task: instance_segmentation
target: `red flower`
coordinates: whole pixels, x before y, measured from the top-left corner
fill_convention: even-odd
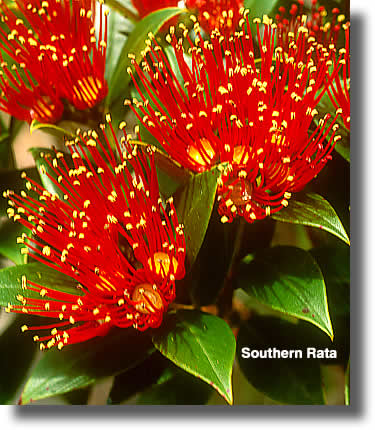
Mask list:
[[[133,111],[169,154],[183,166],[196,172],[208,170],[217,163],[230,163],[219,181],[218,196],[223,222],[230,221],[238,214],[250,222],[262,218],[287,206],[292,193],[300,190],[319,173],[329,159],[335,142],[340,138],[330,131],[337,129],[327,115],[315,132],[310,133],[309,128],[317,112],[315,108],[329,84],[328,69],[332,63],[329,50],[311,41],[312,47],[305,52],[307,33],[302,30],[295,43],[291,43],[287,52],[281,47],[275,48],[276,26],[265,17],[264,34],[262,38],[259,20],[257,34],[260,45],[260,56],[255,55],[248,18],[243,21],[241,30],[232,37],[223,36],[217,31],[212,33],[209,41],[204,41],[199,32],[195,44],[188,38],[191,48],[192,66],[185,61],[183,44],[176,39],[173,31],[170,40],[174,49],[183,83],[179,82],[156,43],[151,45],[145,58],[143,70],[133,61],[137,76],[145,88],[143,93],[134,77],[133,81],[142,97],[142,102],[134,101]],[[337,73],[337,64],[332,76]]]
[[[154,11],[165,8],[170,7],[177,7],[179,2],[178,0],[132,0],[132,3],[134,7],[135,7],[139,14],[140,18],[142,18]]]
[[[198,14],[198,19],[202,28],[209,33],[213,30],[216,29],[229,34],[235,32],[241,17],[240,10],[243,6],[243,0],[186,0],[187,8],[196,10]]]
[[[349,30],[350,26],[348,23],[344,25],[346,41],[345,48],[343,48],[339,51],[340,55],[333,53],[332,58],[336,65],[342,64],[343,76],[336,75],[329,88],[328,93],[334,106],[341,114],[345,127],[350,131],[350,51],[349,44],[350,34]]]
[[[30,122],[34,119],[44,122],[56,122],[61,117],[63,109],[62,99],[66,99],[78,109],[85,109],[93,107],[104,98],[107,92],[107,85],[104,78],[106,47],[107,19],[103,21],[102,2],[100,6],[100,27],[97,41],[94,28],[95,10],[95,2],[90,0],[54,0],[39,2],[39,0],[15,0],[19,9],[16,16],[14,11],[8,8],[4,2],[0,1],[2,17],[7,29],[0,28],[0,37],[5,53],[21,68],[20,72],[15,65],[10,70],[2,60],[0,109],[18,118]]]
[[[313,37],[316,42],[322,44],[327,48],[331,42],[336,44],[342,27],[342,23],[345,19],[345,15],[341,14],[337,7],[332,10],[332,17],[331,21],[326,22],[327,11],[324,6],[317,7],[317,0],[311,0],[312,7],[311,12],[304,14],[304,0],[298,0],[298,4],[292,4],[288,16],[284,6],[279,7],[279,13],[275,16],[278,28],[278,44],[287,49],[291,36],[295,39],[298,35],[298,29],[302,26],[308,29],[309,35]]]
[[[81,134],[72,142],[67,143],[74,165],[71,169],[61,152],[56,152],[56,158],[44,158],[56,176],[45,173],[56,185],[65,198],[60,199],[43,188],[29,178],[26,186],[37,193],[39,200],[23,193],[18,195],[8,190],[4,195],[10,199],[9,216],[29,229],[31,234],[22,236],[21,242],[26,244],[25,252],[38,261],[77,280],[77,292],[61,292],[22,278],[22,284],[26,291],[24,296],[19,296],[20,305],[8,307],[8,311],[22,312],[55,318],[61,320],[42,327],[23,327],[23,330],[52,329],[51,333],[34,339],[41,341],[41,349],[80,342],[105,333],[113,326],[124,328],[132,326],[139,330],[159,326],[168,307],[175,297],[175,280],[184,277],[185,244],[182,227],[178,222],[173,203],[170,199],[168,211],[159,196],[158,186],[152,148],[148,148],[147,153],[139,151],[126,142],[126,137],[119,143],[110,123],[112,137],[117,146],[117,153],[113,152],[106,133],[102,142],[94,131]],[[40,298],[35,299],[27,291],[39,292]]]

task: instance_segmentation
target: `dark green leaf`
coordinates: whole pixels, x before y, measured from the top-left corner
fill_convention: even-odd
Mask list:
[[[68,346],[61,351],[54,349],[43,353],[42,359],[39,361],[25,387],[22,396],[22,404],[26,404],[32,401],[68,392],[75,389],[87,387],[101,378],[120,373],[135,366],[153,350],[152,345],[148,337],[132,329],[114,329],[111,333],[103,337],[97,337],[84,343]]]
[[[110,82],[107,98],[107,105],[110,106],[124,96],[122,95],[131,81],[130,75],[127,72],[127,68],[131,66],[131,61],[128,56],[128,54],[135,54],[135,61],[139,62],[142,56],[141,52],[145,47],[145,40],[147,39],[150,32],[155,35],[159,30],[167,21],[183,12],[185,10],[175,7],[173,8],[165,8],[151,13],[137,23],[124,45]]]
[[[269,306],[273,309],[312,323],[333,338],[333,332],[328,307],[325,283],[319,266],[308,252],[298,248],[282,246],[258,252],[250,263],[246,263],[246,258],[242,263],[240,268],[238,285],[251,296],[255,298],[261,303]]]
[[[35,343],[28,339],[22,336],[20,328],[23,323],[22,321],[23,317],[17,317],[0,337],[0,367],[2,370],[0,381],[0,405],[10,404],[13,400],[19,388],[32,364],[34,356],[37,350]]]
[[[137,400],[137,404],[146,405],[202,405],[206,404],[210,396],[213,392],[209,385],[187,373],[177,368],[167,369],[164,375],[160,379],[162,380],[151,388],[143,392]]]
[[[125,401],[129,398],[149,387],[158,381],[158,379],[163,372],[169,365],[170,361],[166,359],[157,351],[155,353],[145,359],[143,362],[127,371],[116,376],[108,398],[108,404],[119,404]]]
[[[176,209],[179,221],[185,225],[185,236],[187,251],[187,261],[191,268],[196,257],[203,242],[214,204],[217,186],[217,180],[220,175],[219,169],[215,166],[212,170],[191,176],[187,183],[180,187],[174,196]]]
[[[235,339],[228,325],[221,319],[212,315],[194,311],[181,310],[165,318],[162,328],[157,331],[153,338],[154,345],[162,354],[184,370],[208,383],[214,388],[226,399],[228,403],[232,404],[232,386],[231,381],[232,369],[235,352]]]
[[[31,178],[37,182],[40,182],[37,170],[33,168],[23,170],[7,169],[0,169],[0,217],[5,216],[8,205],[7,199],[3,197],[3,192],[9,189],[14,191],[18,193],[25,188],[25,180],[21,178],[21,174],[23,171]]]
[[[22,244],[17,244],[17,238],[28,231],[25,227],[18,223],[16,223],[4,217],[0,217],[0,254],[14,262],[16,264],[21,264],[25,263],[25,255],[20,254],[20,251],[23,246]]]
[[[349,315],[350,309],[350,249],[345,246],[340,247],[329,247],[312,249],[310,252],[317,262],[322,272],[325,282],[327,291],[329,307],[336,315]]]
[[[18,305],[21,303],[15,298],[18,294],[32,298],[40,298],[40,295],[36,292],[29,290],[22,289],[22,276],[25,276],[29,280],[50,289],[65,292],[79,296],[83,295],[82,291],[76,288],[77,282],[71,278],[40,263],[31,263],[29,264],[21,265],[10,267],[0,270],[0,306],[6,306],[9,304],[14,305]]]
[[[305,338],[305,327],[274,318],[257,317],[252,319],[247,323],[241,326],[237,338],[237,358],[242,371],[248,380],[255,388],[274,400],[282,403],[300,405],[324,404],[321,376],[319,359],[306,358],[306,345],[299,340]],[[275,348],[279,350],[302,350],[302,358],[242,358],[242,348],[249,348],[254,351],[261,351]]]
[[[0,136],[0,168],[6,168],[11,167],[11,165],[13,158],[11,142],[11,139],[9,134],[8,131],[4,131],[0,129],[0,133],[2,131],[1,135]]]
[[[289,201],[289,206],[272,215],[272,218],[279,221],[315,227],[326,231],[336,236],[348,244],[350,244],[349,238],[339,218],[329,202],[319,195],[314,193],[307,194],[299,194],[297,199],[292,197]]]

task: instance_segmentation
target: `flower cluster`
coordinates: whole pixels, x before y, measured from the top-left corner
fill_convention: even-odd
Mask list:
[[[196,23],[196,38],[194,42],[187,36],[188,30],[184,29],[184,35],[189,44],[192,61],[191,67],[184,58],[183,39],[177,40],[173,28],[167,38],[173,47],[183,81],[179,80],[166,61],[161,49],[154,40],[146,52],[142,68],[134,62],[135,74],[129,70],[143,101],[126,101],[138,118],[163,146],[167,153],[184,167],[196,172],[203,172],[220,163],[227,163],[226,172],[220,177],[218,190],[219,210],[223,222],[232,221],[235,216],[242,216],[249,222],[263,218],[287,206],[292,193],[300,190],[319,173],[329,159],[335,143],[341,136],[335,136],[337,127],[327,114],[313,133],[308,130],[317,112],[316,106],[338,72],[340,62],[335,63],[331,60],[333,48],[327,48],[313,40],[305,27],[300,27],[297,37],[289,43],[288,48],[275,47],[278,26],[265,16],[263,29],[257,18],[257,36],[260,46],[260,55],[255,52],[247,11],[240,23],[240,31],[231,36],[223,35],[217,30],[212,32],[209,40],[204,40]]]
[[[317,0],[311,0],[312,9],[309,13],[304,14],[304,0],[298,0],[298,4],[292,4],[288,15],[284,6],[279,6],[279,13],[275,18],[278,28],[278,44],[285,48],[289,45],[290,37],[296,38],[298,34],[298,29],[302,26],[307,28],[309,35],[313,37],[316,42],[322,44],[327,48],[332,43],[336,44],[342,27],[342,24],[345,20],[345,16],[341,14],[338,8],[332,9],[332,17],[331,21],[326,21],[327,11],[324,6],[317,7]]]
[[[0,0],[0,7],[4,28],[0,27],[0,40],[4,51],[10,59],[12,66],[0,56],[0,109],[16,118],[29,122],[35,119],[41,122],[57,122],[64,110],[63,100],[66,100],[76,108],[81,110],[93,107],[104,98],[107,92],[107,84],[104,77],[106,50],[107,18],[100,3],[100,22],[98,36],[95,35],[95,0],[52,0],[39,2],[39,0],[15,0],[18,8],[17,14]]]
[[[187,0],[186,5],[188,8],[197,11],[198,19],[202,28],[208,33],[218,28],[221,32],[229,34],[235,31],[241,18],[240,11],[243,6],[243,0]]]
[[[33,337],[40,342],[41,349],[76,343],[107,333],[110,327],[133,327],[140,330],[159,326],[168,307],[175,297],[175,280],[184,277],[185,244],[182,226],[178,222],[172,199],[165,205],[160,198],[152,148],[141,151],[127,142],[126,133],[119,143],[110,123],[111,137],[117,146],[117,152],[113,151],[106,133],[100,140],[95,131],[80,133],[74,141],[66,143],[71,153],[73,166],[69,167],[66,157],[57,151],[54,158],[45,156],[45,161],[49,167],[43,171],[55,185],[62,197],[51,193],[26,176],[26,187],[36,193],[38,197],[34,198],[22,191],[19,195],[8,190],[5,194],[11,205],[8,211],[9,216],[29,229],[30,235],[24,234],[19,240],[26,245],[24,252],[29,253],[32,258],[77,280],[77,291],[63,292],[36,283],[24,278],[22,282],[26,294],[17,297],[21,303],[17,306],[9,306],[8,311],[29,313],[59,319],[54,323],[40,327],[23,326],[23,330],[52,329],[48,335]],[[39,293],[39,298],[27,294],[28,290]]]

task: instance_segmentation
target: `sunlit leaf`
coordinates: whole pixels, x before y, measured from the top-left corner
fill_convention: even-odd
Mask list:
[[[284,246],[280,246],[258,252],[248,264],[245,258],[241,265],[238,277],[238,285],[248,294],[273,309],[312,323],[333,338],[333,331],[328,308],[326,288],[322,274],[318,265],[308,252],[298,248]]]
[[[347,244],[351,244],[349,238],[338,216],[330,203],[321,196],[314,193],[309,193],[307,194],[299,194],[296,198],[292,197],[289,201],[289,205],[285,208],[273,214],[272,218],[278,221],[304,225],[321,229],[326,231],[336,236]]]
[[[233,400],[231,379],[233,362],[235,353],[235,339],[231,330],[225,321],[215,316],[196,311],[181,310],[165,318],[163,325],[153,337],[153,342],[155,346],[162,354],[184,370],[206,382],[214,388],[231,404]]]

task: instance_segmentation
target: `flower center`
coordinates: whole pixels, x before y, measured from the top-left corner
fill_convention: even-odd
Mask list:
[[[251,196],[253,188],[251,183],[247,181],[243,180],[241,180],[234,185],[233,188],[230,198],[236,206],[241,206],[247,204],[251,200]]]
[[[144,314],[155,313],[163,308],[163,302],[159,293],[153,287],[151,284],[139,284],[135,289],[132,295],[132,301],[137,302],[135,306],[136,310]]]
[[[188,153],[189,157],[193,159],[197,163],[202,166],[206,166],[211,164],[214,157],[215,156],[215,152],[208,139],[204,138],[201,138],[188,148]]]
[[[249,159],[249,156],[247,151],[245,154],[245,147],[241,145],[234,147],[233,156],[233,161],[235,164],[239,164],[243,165],[247,163]]]
[[[148,263],[150,270],[154,272],[158,275],[164,276],[168,275],[170,271],[174,274],[176,273],[178,267],[178,263],[175,257],[172,256],[172,261],[169,255],[163,252],[156,252],[153,256],[148,259]]]
[[[102,83],[97,77],[89,76],[78,80],[77,83],[73,87],[74,94],[78,103],[80,104],[84,104],[91,108],[97,103],[101,91],[103,87]]]

